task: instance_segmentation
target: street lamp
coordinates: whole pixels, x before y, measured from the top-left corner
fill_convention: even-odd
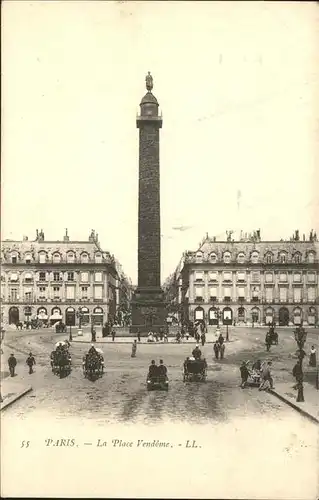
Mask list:
[[[303,350],[305,342],[307,337],[307,333],[303,327],[302,325],[298,326],[294,332],[294,334],[295,340],[298,346],[299,351],[298,353],[298,357],[300,365],[300,375],[297,386],[298,390],[297,398],[296,401],[299,402],[304,402],[303,383],[303,372],[302,368],[303,358],[304,358],[306,354],[304,350]]]

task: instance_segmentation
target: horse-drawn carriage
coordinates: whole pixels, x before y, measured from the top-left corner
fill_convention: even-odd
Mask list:
[[[185,360],[184,364],[183,381],[205,381],[207,376],[207,364],[205,359],[190,359],[190,358]]]
[[[51,353],[51,362],[52,372],[60,376],[60,378],[67,375],[71,372],[71,356],[68,350],[69,344],[66,342],[58,342],[55,347],[57,348]]]
[[[103,352],[100,348],[91,347],[88,353],[84,356],[83,363],[83,372],[85,377],[92,379],[101,377],[104,371],[104,363]]]
[[[265,338],[265,342],[267,350],[268,352],[270,349],[271,345],[278,345],[278,334],[272,327],[267,333]]]
[[[154,374],[152,375],[148,374],[147,381],[147,389],[148,391],[155,390],[165,390],[167,391],[169,387],[167,376],[159,374]]]

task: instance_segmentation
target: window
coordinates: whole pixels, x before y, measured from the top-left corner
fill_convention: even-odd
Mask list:
[[[54,253],[53,256],[53,263],[60,263],[61,261],[61,255],[58,253]]]
[[[44,272],[40,272],[39,275],[39,281],[46,281],[46,273]]]
[[[282,265],[283,264],[287,263],[287,257],[286,253],[280,253],[279,256],[279,261]]]
[[[310,302],[314,302],[315,300],[315,291],[316,291],[315,287],[308,287],[308,301]]]
[[[102,273],[100,272],[96,272],[95,275],[95,281],[97,282],[101,282],[102,280]]]
[[[228,287],[224,287],[224,296],[226,299],[230,299],[231,295],[231,288]]]
[[[40,252],[42,253],[39,253],[39,263],[45,263],[46,261],[46,254],[44,252]]]
[[[53,280],[57,282],[60,281],[60,272],[54,272],[53,275]]]
[[[67,275],[67,280],[70,281],[74,281],[74,272],[68,272]]]
[[[209,294],[211,299],[216,299],[217,297],[217,288],[215,287],[209,287]]]
[[[25,254],[25,263],[30,264],[32,259],[30,254]]]
[[[82,298],[87,298],[88,294],[88,287],[86,286],[82,287],[81,286]]]
[[[201,252],[197,252],[196,254],[196,258],[199,260],[201,260],[203,257],[203,253]]]
[[[32,295],[32,290],[30,289],[25,289],[24,292],[24,300],[27,301],[31,301]]]
[[[273,288],[269,287],[271,288],[265,288],[265,294],[266,302],[272,302],[273,300]]]
[[[217,281],[218,279],[218,273],[216,272],[209,272],[209,281]]]
[[[74,252],[68,252],[67,255],[67,262],[70,263],[74,263],[75,261],[75,256]]]
[[[315,282],[315,273],[313,272],[309,272],[308,275],[308,282]]]
[[[73,300],[75,297],[75,286],[66,286],[66,299]]]
[[[238,299],[245,299],[245,288],[243,287],[238,287],[237,289],[237,293]]]
[[[232,273],[230,272],[224,272],[223,277],[224,281],[231,281],[232,277]]]
[[[301,301],[301,288],[295,287],[297,288],[294,288],[293,292],[293,296],[294,302],[300,303]]]
[[[239,255],[238,253],[237,261],[238,263],[243,264],[245,261],[245,255],[244,253],[240,253]]]
[[[252,272],[251,277],[252,275],[252,282],[259,282],[260,280],[260,273],[258,272]]]
[[[246,280],[246,276],[245,272],[240,271],[240,272],[237,273],[237,280],[240,282],[244,282]]]
[[[265,273],[265,279],[266,283],[272,283],[273,281],[273,274],[271,273]]]
[[[297,282],[300,283],[301,281],[301,273],[294,273],[293,276],[293,282]]]
[[[265,257],[265,260],[267,264],[269,264],[273,263],[273,255],[271,253],[267,253]]]
[[[17,263],[17,257],[16,256],[12,256],[12,260],[11,258],[13,264]]]
[[[10,292],[10,296],[11,300],[17,300],[18,298],[18,289],[14,288],[11,288]]]
[[[53,298],[55,299],[60,298],[60,287],[53,287]]]
[[[203,299],[203,289],[204,291],[203,287],[195,287],[195,300],[198,301],[202,301]]]
[[[88,263],[89,261],[89,257],[87,253],[82,253],[81,256],[81,262],[84,263]]]
[[[39,287],[39,300],[42,300],[46,298],[46,288],[44,287]]]
[[[88,282],[89,280],[89,276],[88,272],[82,272],[81,275],[81,281],[84,282]]]
[[[314,263],[315,258],[315,254],[312,252],[311,251],[308,255],[308,263]]]
[[[280,289],[279,287],[279,292],[280,302],[287,302],[287,293],[288,291],[286,287],[281,287]]]
[[[96,253],[95,256],[95,262],[97,263],[101,263],[102,261],[102,254],[100,253]]]
[[[195,281],[203,281],[204,279],[204,272],[202,271],[195,271]]]
[[[224,263],[230,263],[231,259],[231,254],[229,252],[225,252],[223,256]]]
[[[253,253],[252,251],[251,258],[251,262],[254,264],[258,263],[259,257],[259,256],[258,252],[254,251]]]
[[[212,263],[216,263],[218,259],[217,260],[217,256],[216,253],[211,253],[210,255],[210,259]]]
[[[27,283],[31,283],[33,281],[33,277],[31,273],[26,273],[25,276],[25,282]]]
[[[301,262],[301,254],[299,253],[295,253],[293,257],[293,262],[297,264],[300,264]]]
[[[94,298],[100,300],[102,299],[103,295],[103,287],[98,285],[94,287]]]
[[[10,276],[10,282],[17,282],[18,280],[18,274],[14,273],[13,272]]]
[[[287,282],[287,273],[280,273],[279,276],[279,281],[282,282]]]

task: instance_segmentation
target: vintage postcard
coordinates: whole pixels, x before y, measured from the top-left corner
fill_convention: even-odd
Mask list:
[[[169,498],[317,500],[319,496],[318,453],[319,216],[318,197],[318,4],[309,2],[2,1],[1,402],[1,497],[60,498]]]

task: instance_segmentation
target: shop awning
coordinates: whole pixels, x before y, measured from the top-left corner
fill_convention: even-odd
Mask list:
[[[50,316],[50,320],[58,320],[62,319],[62,315],[60,314],[55,314]]]
[[[38,319],[48,319],[48,315],[44,314],[38,314]]]

